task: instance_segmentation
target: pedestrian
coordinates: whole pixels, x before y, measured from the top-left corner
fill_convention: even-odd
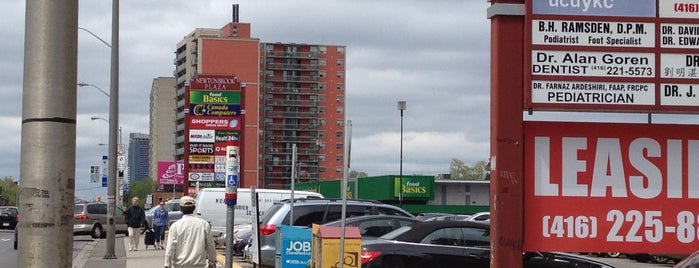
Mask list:
[[[128,208],[124,215],[125,215],[125,219],[128,229],[128,233],[130,241],[130,246],[129,251],[137,251],[141,233],[140,229],[148,226],[145,215],[145,210],[142,208],[140,206],[138,197],[132,197],[132,206]]]
[[[168,226],[169,222],[169,213],[166,206],[165,202],[161,201],[159,205],[159,208],[154,211],[153,223],[152,223],[155,234],[155,249],[164,249],[165,235],[165,231]]]
[[[181,212],[184,214],[182,218],[174,223],[170,227],[165,250],[165,268],[192,267],[202,267],[214,268],[216,263],[216,253],[210,224],[206,221],[194,215],[195,205],[195,201],[192,197],[184,196],[179,201]]]

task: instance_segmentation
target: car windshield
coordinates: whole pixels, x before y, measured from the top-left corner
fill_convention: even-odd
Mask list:
[[[398,236],[412,229],[412,227],[410,226],[403,226],[384,235],[378,238],[388,240],[393,240]]]
[[[15,216],[17,214],[17,210],[16,208],[6,207],[7,208],[3,208],[0,212],[0,214],[7,214],[13,216]]]

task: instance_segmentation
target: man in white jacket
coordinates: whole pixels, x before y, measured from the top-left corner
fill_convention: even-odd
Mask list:
[[[216,253],[211,230],[210,224],[204,220],[193,215],[195,207],[195,201],[192,197],[184,196],[179,201],[183,217],[171,225],[169,231],[165,255],[165,268],[195,267],[200,268],[205,267],[214,268],[216,263]]]

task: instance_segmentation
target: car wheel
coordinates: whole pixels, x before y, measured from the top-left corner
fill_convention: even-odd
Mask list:
[[[103,232],[102,226],[98,224],[97,224],[95,225],[94,225],[90,235],[93,239],[104,238],[102,237],[107,235]]]
[[[609,252],[605,254],[608,255],[606,256],[613,258],[617,258],[622,254],[619,252]]]
[[[662,263],[666,263],[670,260],[666,257],[654,255],[651,256],[653,262],[655,263],[664,264]]]

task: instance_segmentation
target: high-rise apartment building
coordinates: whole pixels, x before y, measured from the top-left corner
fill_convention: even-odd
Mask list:
[[[185,87],[196,74],[219,75],[235,75],[239,81],[245,84],[243,104],[245,121],[242,133],[242,141],[245,147],[241,162],[241,187],[257,186],[263,188],[287,188],[291,182],[292,168],[292,145],[297,144],[297,179],[301,181],[339,179],[343,173],[345,105],[345,46],[286,43],[265,43],[251,37],[251,24],[238,22],[237,6],[234,6],[232,22],[219,29],[196,29],[185,37],[177,46],[175,62],[176,95],[175,160],[183,160],[186,129],[185,116],[189,107],[185,107]]]
[[[173,131],[175,128],[175,90],[175,77],[158,77],[153,79],[150,97],[150,119],[149,128],[150,136],[149,177],[155,179],[158,175],[158,162],[169,161],[175,161],[175,151],[174,146],[175,134]],[[172,185],[165,185],[171,188]],[[173,189],[167,189],[169,192]]]
[[[150,137],[148,134],[138,133],[130,133],[130,137],[128,151],[129,183],[131,183],[144,180],[149,177],[149,167]]]

